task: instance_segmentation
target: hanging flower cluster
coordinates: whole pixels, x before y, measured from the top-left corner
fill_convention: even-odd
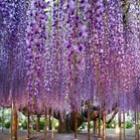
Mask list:
[[[45,70],[45,57],[46,37],[46,24],[47,16],[45,12],[45,8],[46,9],[48,4],[43,0],[35,0],[31,2],[27,13],[28,19],[27,18],[26,41],[27,46],[26,55],[27,59],[26,57],[27,82],[27,89],[26,89],[28,100],[31,104],[31,109],[33,110],[35,109],[39,110],[41,109],[37,107],[40,107],[42,102],[42,98],[43,92],[45,92],[44,86],[45,86],[44,80]]]
[[[14,101],[18,101],[18,103],[20,103],[24,94],[25,81],[24,76],[25,75],[24,62],[25,38],[26,18],[26,9],[27,5],[26,1],[22,0],[18,0],[20,1],[0,1],[0,52],[0,92],[2,99],[1,97],[1,102],[2,106],[8,106],[11,104],[12,100]]]

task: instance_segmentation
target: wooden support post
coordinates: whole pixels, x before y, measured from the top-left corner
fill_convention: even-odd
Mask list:
[[[75,121],[74,128],[74,139],[77,140],[77,128],[78,124],[77,119],[77,112],[74,112],[74,123]]]
[[[37,114],[36,125],[36,132],[40,132],[40,116],[41,115]]]
[[[51,119],[52,115],[52,109],[49,109],[49,130],[52,130],[52,123]]]
[[[30,113],[29,109],[28,108],[27,121],[27,138],[25,139],[30,140],[31,136],[31,126]]]
[[[103,115],[103,140],[106,140],[106,112],[104,110]]]
[[[11,123],[10,128],[11,134],[10,139],[12,140],[12,134],[13,136],[12,132],[13,133],[12,131],[12,127],[13,115],[13,103],[12,101],[11,108]]]
[[[93,126],[93,133],[95,137],[97,133],[97,120],[95,120],[97,119],[93,120],[94,126],[93,124],[94,128]]]
[[[11,126],[11,139],[14,140],[18,140],[18,115],[17,111],[16,106],[13,102],[12,104],[12,113]]]
[[[139,140],[137,138],[137,112],[135,110],[135,140]]]
[[[125,111],[123,111],[123,140],[125,140]]]
[[[48,116],[47,118],[48,113],[46,107],[45,110],[45,123],[44,134],[45,140],[47,140],[47,136],[48,126]]]
[[[122,124],[121,111],[119,111],[118,118],[119,131],[119,140],[122,140]]]
[[[93,119],[93,134],[95,137],[96,133],[96,120]]]
[[[140,140],[139,131],[139,118],[138,107],[135,112],[135,140]]]
[[[98,137],[101,138],[101,110],[100,108],[99,113],[98,126]]]
[[[52,125],[51,128],[52,126],[51,136],[51,140],[54,140],[54,127]],[[55,117],[54,116],[54,112],[51,108],[51,117]],[[53,124],[53,118],[51,120],[51,125]]]
[[[91,139],[90,134],[90,103],[88,103],[88,120],[87,118],[88,122],[88,140],[90,140]]]
[[[137,109],[137,134],[138,140],[140,140],[139,129],[139,113]]]
[[[2,107],[2,132],[3,134],[4,122],[4,107]]]

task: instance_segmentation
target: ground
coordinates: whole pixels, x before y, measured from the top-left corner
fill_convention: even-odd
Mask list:
[[[60,134],[54,133],[56,134],[48,133],[48,138],[44,139],[44,134],[42,133],[35,133],[37,134],[32,134],[32,139],[30,140],[74,140],[73,135],[74,134]],[[106,140],[117,140],[119,139],[114,130],[107,130],[107,136]],[[126,140],[135,140],[134,134],[134,130],[130,129],[132,130],[126,130]],[[10,139],[10,135],[9,135],[8,131],[7,131],[2,132],[4,133],[0,132],[0,140],[8,140]],[[26,138],[26,132],[23,132],[23,131],[19,133],[19,139],[17,140],[25,140]],[[78,140],[87,140],[87,134],[83,133],[84,134],[79,134],[78,136]],[[98,139],[96,138],[98,137],[93,137],[93,135],[91,135],[91,140],[93,140],[102,140],[98,138]]]

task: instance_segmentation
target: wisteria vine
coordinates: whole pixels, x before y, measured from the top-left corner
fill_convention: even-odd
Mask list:
[[[25,1],[21,0],[17,1],[16,0],[11,2],[7,1],[0,1],[0,84],[1,106],[11,106],[11,100],[14,100],[20,107],[27,106],[26,102],[30,101],[32,111],[42,111],[44,107],[49,108],[53,110],[62,112],[67,110],[74,111],[80,111],[82,102],[90,101],[94,104],[95,98],[100,105],[105,107],[107,110],[111,110],[113,106],[117,104],[121,109],[132,110],[139,104],[138,100],[140,95],[139,91],[140,65],[140,10],[140,2],[133,0],[126,1],[118,0],[95,0],[94,2],[91,0],[69,0],[65,1],[61,0],[37,0]]]

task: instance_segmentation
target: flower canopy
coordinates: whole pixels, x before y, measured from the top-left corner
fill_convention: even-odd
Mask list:
[[[11,104],[11,100],[13,100],[20,106],[25,106],[28,100],[35,111],[41,111],[44,107],[63,112],[67,110],[79,111],[81,107],[81,102],[90,100],[94,104],[95,98],[99,104],[109,111],[116,103],[121,109],[130,110],[130,109],[134,110],[140,99],[139,83],[140,73],[140,5],[139,1],[133,0],[126,1],[118,0],[89,0],[37,0],[26,1],[20,0],[11,2],[7,1],[0,1],[0,85],[1,105],[8,106]]]

